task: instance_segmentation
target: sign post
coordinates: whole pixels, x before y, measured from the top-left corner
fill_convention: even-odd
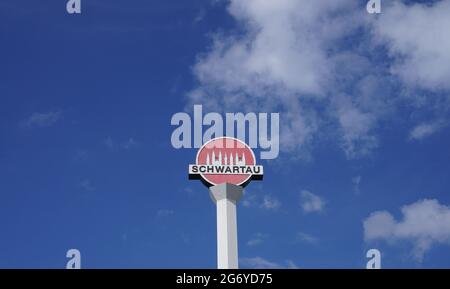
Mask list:
[[[217,210],[217,261],[219,269],[237,269],[238,265],[237,227],[236,205],[243,194],[243,188],[229,183],[222,184],[213,186],[209,188],[211,197],[216,204]]]
[[[237,139],[228,137],[219,137],[211,140],[203,145],[198,151],[195,164],[189,166],[189,179],[200,179],[209,189],[210,195],[217,208],[217,263],[218,269],[238,269],[238,264],[237,225],[236,206],[237,203],[243,195],[243,188],[253,179],[262,180],[263,174],[263,167],[256,164],[255,156],[250,147],[243,142]]]

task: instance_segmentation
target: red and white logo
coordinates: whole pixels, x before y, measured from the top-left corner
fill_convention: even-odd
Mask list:
[[[263,176],[263,166],[257,165],[253,150],[246,144],[239,139],[228,137],[219,137],[206,142],[198,151],[195,165],[189,165],[189,179],[201,179],[206,186],[208,187],[225,183],[229,183],[244,187],[253,179],[258,180],[262,180]]]

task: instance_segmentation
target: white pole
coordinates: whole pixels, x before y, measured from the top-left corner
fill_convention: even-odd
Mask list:
[[[218,269],[238,269],[238,257],[237,234],[236,204],[243,195],[243,188],[232,184],[227,183],[210,187],[210,196],[216,204],[217,210],[217,259]]]

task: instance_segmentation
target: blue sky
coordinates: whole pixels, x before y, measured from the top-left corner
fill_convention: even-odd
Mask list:
[[[274,160],[259,160],[265,167],[265,181],[250,183],[238,208],[239,251],[241,267],[365,268],[367,250],[374,247],[381,251],[383,268],[433,268],[450,266],[450,181],[449,174],[450,42],[449,25],[450,1],[383,1],[382,15],[367,15],[364,1],[316,1],[312,4],[301,0],[265,1],[154,1],[82,0],[82,14],[68,15],[63,1],[0,0],[0,268],[65,268],[67,249],[80,249],[83,268],[214,268],[216,264],[215,207],[202,183],[188,180],[188,165],[194,161],[196,149],[174,149],[170,143],[172,114],[182,111],[191,112],[193,104],[202,104],[206,110],[222,112],[280,112],[280,156]]]

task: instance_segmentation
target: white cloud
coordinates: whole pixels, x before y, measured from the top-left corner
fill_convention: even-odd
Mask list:
[[[191,236],[188,234],[183,232],[180,234],[181,240],[182,238],[183,243],[188,244],[191,242]]]
[[[251,111],[255,109],[281,113],[280,150],[294,157],[307,155],[317,140],[331,141],[340,146],[348,158],[357,158],[370,154],[380,143],[377,131],[380,122],[396,115],[396,111],[404,96],[397,89],[412,95],[411,89],[418,87],[426,89],[424,105],[430,106],[435,99],[433,92],[442,89],[450,89],[450,39],[447,29],[450,25],[450,0],[445,0],[430,4],[405,5],[400,1],[384,5],[383,13],[376,17],[367,14],[363,5],[354,0],[327,1],[289,0],[270,1],[262,0],[229,0],[228,11],[240,28],[237,32],[213,34],[211,47],[199,56],[193,68],[193,72],[198,81],[198,86],[189,93],[190,104],[201,103],[206,107],[219,111]],[[389,58],[379,57],[384,46],[389,51]],[[392,74],[400,77],[393,79]]]
[[[105,146],[111,151],[114,151],[116,148],[116,144],[111,137],[107,137],[104,141]]]
[[[194,19],[194,23],[197,23],[203,21],[204,18],[206,13],[204,9],[201,9],[201,11],[200,9]]]
[[[74,153],[73,160],[78,161],[86,161],[88,159],[89,155],[88,151],[86,150],[77,148]]]
[[[128,150],[136,147],[139,146],[139,142],[137,142],[134,138],[130,138],[125,142],[124,142],[122,146],[123,146],[124,149]]]
[[[296,238],[297,241],[312,244],[316,244],[319,240],[318,238],[310,234],[302,232],[298,232]]]
[[[22,122],[23,126],[31,128],[34,127],[46,127],[50,126],[54,124],[59,120],[60,120],[63,114],[62,111],[58,110],[56,111],[52,111],[45,113],[41,113],[35,112],[29,117]]]
[[[269,195],[265,195],[260,206],[262,208],[269,210],[276,210],[280,208],[281,204],[281,203],[278,199],[274,197]]]
[[[301,193],[301,206],[304,212],[307,213],[320,212],[324,210],[325,205],[325,201],[319,196],[308,191],[304,190]]]
[[[277,198],[269,194],[264,194],[260,186],[255,186],[250,194],[248,191],[244,191],[244,196],[241,202],[243,206],[249,208],[254,207],[266,210],[277,211],[282,205],[281,201]]]
[[[280,142],[284,151],[295,151],[307,146],[318,133],[319,128],[334,120],[334,126],[339,127],[340,135],[336,136],[349,157],[360,156],[359,149],[365,154],[375,147],[376,142],[372,134],[376,116],[370,112],[371,106],[364,108],[363,93],[359,93],[351,100],[344,102],[336,99],[342,94],[345,84],[362,86],[359,80],[374,71],[366,57],[350,48],[344,48],[340,43],[364,24],[365,11],[359,8],[357,1],[349,0],[330,1],[324,0],[283,0],[277,1],[255,0],[230,0],[228,11],[240,25],[244,29],[244,33],[227,35],[215,34],[212,47],[207,53],[200,56],[194,67],[194,73],[199,81],[199,87],[189,94],[192,103],[201,103],[217,110],[251,110],[256,106],[262,111],[278,111],[282,113]],[[372,89],[370,93],[376,93],[377,89]]]
[[[261,257],[255,257],[251,258],[240,258],[239,261],[240,265],[245,268],[260,269],[296,269],[298,268],[296,264],[291,260],[286,260],[285,259],[284,264],[277,263],[277,262],[270,261]]]
[[[252,258],[242,258],[241,257],[240,262],[243,267],[247,267],[257,269],[281,269],[282,267],[278,263],[270,261],[261,257],[254,257]]]
[[[118,142],[111,138],[112,137],[107,137],[104,141],[104,145],[112,152],[118,151],[121,150],[130,150],[136,148],[141,144],[133,138],[129,138],[129,139],[123,142]]]
[[[299,268],[295,263],[294,261],[290,260],[286,260],[285,263],[286,263],[285,268],[288,269],[299,269]]]
[[[410,242],[414,245],[413,252],[414,257],[419,261],[421,261],[425,253],[431,248],[433,244],[450,244],[450,207],[440,204],[436,199],[425,199],[402,207],[401,211],[403,215],[402,220],[398,221],[387,211],[378,211],[373,213],[363,222],[364,230],[364,237],[366,241],[379,240],[384,240],[390,242],[400,241],[404,240]]]
[[[434,122],[432,123],[423,123],[416,126],[411,130],[409,137],[412,140],[420,140],[425,138],[433,134],[439,130],[444,126],[442,123],[438,122]]]
[[[89,179],[85,179],[80,182],[80,187],[84,189],[86,191],[94,191],[95,189],[94,185],[92,183]]]
[[[260,233],[258,233],[254,235],[247,243],[248,246],[253,246],[260,245],[267,237],[267,235]]]
[[[359,175],[352,178],[353,189],[354,193],[358,195],[359,193],[360,195],[360,186],[362,179],[363,178]]]
[[[245,193],[243,200],[241,202],[244,207],[251,207],[257,202],[256,197],[254,194],[251,194]]]
[[[174,211],[170,209],[161,209],[157,211],[157,217],[168,217],[174,214]]]
[[[418,4],[408,5],[404,4],[400,1],[392,1],[392,4],[383,8],[383,12],[374,24],[374,31],[376,39],[386,45],[395,62],[392,68],[392,73],[399,76],[406,84],[412,88],[418,87],[433,90],[450,90],[450,36],[448,30],[450,26],[450,0],[438,1],[432,5],[426,4]]]
[[[370,130],[374,127],[375,118],[373,114],[369,112],[363,112],[355,106],[350,97],[341,97],[336,100],[337,117],[342,131],[342,146],[347,156],[351,158],[369,154],[377,145],[377,141],[376,137],[370,134]]]

